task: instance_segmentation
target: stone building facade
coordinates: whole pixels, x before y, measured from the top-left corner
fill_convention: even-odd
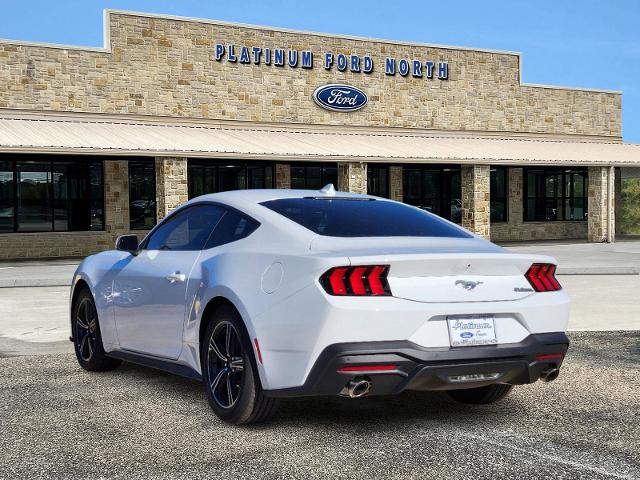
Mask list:
[[[335,179],[338,190],[377,194],[432,210],[483,236],[497,241],[572,238],[611,242],[615,235],[615,168],[627,161],[604,158],[598,161],[557,156],[544,147],[552,143],[596,144],[606,150],[621,146],[621,93],[524,84],[521,80],[520,54],[366,39],[127,12],[105,11],[105,47],[93,48],[0,41],[0,166],[4,164],[6,221],[0,232],[0,259],[84,255],[110,247],[117,236],[152,224],[143,222],[153,207],[158,221],[194,194],[229,188],[224,177],[233,168],[235,185],[287,188],[315,185],[318,179]],[[68,210],[79,209],[70,199],[64,208],[54,194],[42,194],[53,204],[45,222],[37,217],[36,200],[21,202],[19,193],[30,189],[50,163],[54,191],[59,160],[81,162],[85,156],[102,155],[103,202],[90,211],[98,220],[94,231],[80,231]],[[453,147],[439,157],[399,154],[401,137],[449,138],[465,146],[472,139],[485,139],[513,149],[492,158],[466,155]],[[311,99],[318,87],[333,84],[355,87],[367,94],[365,107],[349,112],[324,109]],[[189,132],[205,128],[221,133],[243,128],[238,149],[204,147],[195,139],[189,144]],[[350,139],[360,135],[389,135],[389,142],[374,157],[361,157],[343,145]],[[311,147],[299,154],[287,153],[286,136],[323,136],[328,153],[319,153]],[[182,127],[181,147],[158,149],[140,145],[165,141],[173,127]],[[520,158],[513,147],[526,139],[540,154],[531,161]],[[556,194],[531,195],[536,182],[555,185]],[[33,139],[15,140],[15,123],[31,128]],[[90,140],[75,130],[87,125],[106,129]],[[252,131],[269,131],[271,145],[257,145]],[[125,138],[112,138],[107,128],[126,123]],[[155,201],[139,193],[155,182]],[[490,190],[493,183],[507,192],[499,198]],[[342,146],[339,154],[330,152],[334,140]],[[577,212],[578,218],[566,219],[568,209]],[[29,166],[31,158],[38,158],[38,170]],[[134,172],[154,171],[151,179]],[[135,167],[133,157],[149,161]],[[630,161],[640,162],[635,148]],[[284,65],[276,64],[280,49]],[[7,192],[12,181],[11,204]],[[56,223],[60,214],[67,220]]]

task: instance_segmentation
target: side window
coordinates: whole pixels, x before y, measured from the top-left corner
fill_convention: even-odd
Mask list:
[[[229,210],[222,218],[216,227],[213,233],[206,244],[205,249],[211,248],[233,242],[239,240],[248,236],[258,228],[259,223],[235,211]]]
[[[161,224],[148,240],[145,249],[150,250],[173,250],[177,251],[194,250],[201,250],[204,246],[211,233],[225,213],[223,208],[212,205],[196,205],[177,214]]]

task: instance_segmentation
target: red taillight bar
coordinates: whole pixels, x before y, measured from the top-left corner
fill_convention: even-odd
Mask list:
[[[369,372],[392,371],[399,369],[396,365],[367,365],[365,366],[349,366],[338,368],[336,372],[343,373],[350,373],[354,372],[359,373]]]
[[[389,269],[389,265],[374,265],[372,266],[334,267],[323,274],[319,279],[322,286],[328,294],[336,296],[391,296],[391,291],[387,279]]]
[[[526,273],[525,276],[536,292],[545,292],[561,290],[561,286],[555,277],[556,265],[552,264],[547,264],[537,263],[532,265]]]
[[[561,360],[566,356],[562,353],[552,353],[550,354],[542,354],[535,356],[534,360],[537,361],[546,361],[557,360]]]
[[[334,292],[334,295],[346,295],[347,293],[346,286],[344,280],[345,275],[348,270],[348,267],[340,267],[335,269],[328,275],[329,284],[331,291]]]
[[[368,277],[370,287],[372,295],[385,295],[386,273],[388,267],[384,266],[376,266],[372,267]]]

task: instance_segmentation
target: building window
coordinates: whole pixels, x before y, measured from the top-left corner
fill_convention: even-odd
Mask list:
[[[273,165],[256,163],[215,163],[205,160],[188,160],[188,189],[189,199],[206,194],[232,190],[247,189],[273,188]]]
[[[128,162],[129,192],[129,203],[130,225],[130,230],[147,230],[152,228],[157,223],[155,159],[144,159],[142,160],[132,160]]]
[[[403,201],[408,204],[416,206],[457,223],[461,223],[461,190],[460,171],[459,167],[442,167],[409,165],[403,167]]]
[[[15,190],[14,171],[14,162],[10,161],[0,161],[0,232],[13,232],[15,228],[15,201],[14,194]]]
[[[330,183],[337,189],[338,188],[337,173],[337,164],[327,164],[310,163],[306,164],[297,164],[291,165],[291,189],[301,189],[318,190]]]
[[[508,213],[508,196],[507,177],[508,171],[506,167],[491,167],[490,172],[490,222],[506,222]]]
[[[524,221],[558,221],[585,220],[587,215],[587,169],[535,168],[529,168],[524,171],[525,200],[524,215]]]
[[[66,160],[42,156],[34,156],[24,159],[0,160],[0,232],[98,231],[104,229],[103,161],[94,157],[84,157],[72,160]]]
[[[389,180],[388,167],[368,164],[367,169],[367,194],[380,197],[389,198]]]

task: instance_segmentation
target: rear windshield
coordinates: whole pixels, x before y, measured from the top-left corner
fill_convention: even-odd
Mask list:
[[[263,202],[262,205],[274,211],[320,235],[342,237],[378,237],[391,236],[471,238],[470,234],[439,217],[408,205],[393,202],[368,199],[322,198],[288,198]]]

